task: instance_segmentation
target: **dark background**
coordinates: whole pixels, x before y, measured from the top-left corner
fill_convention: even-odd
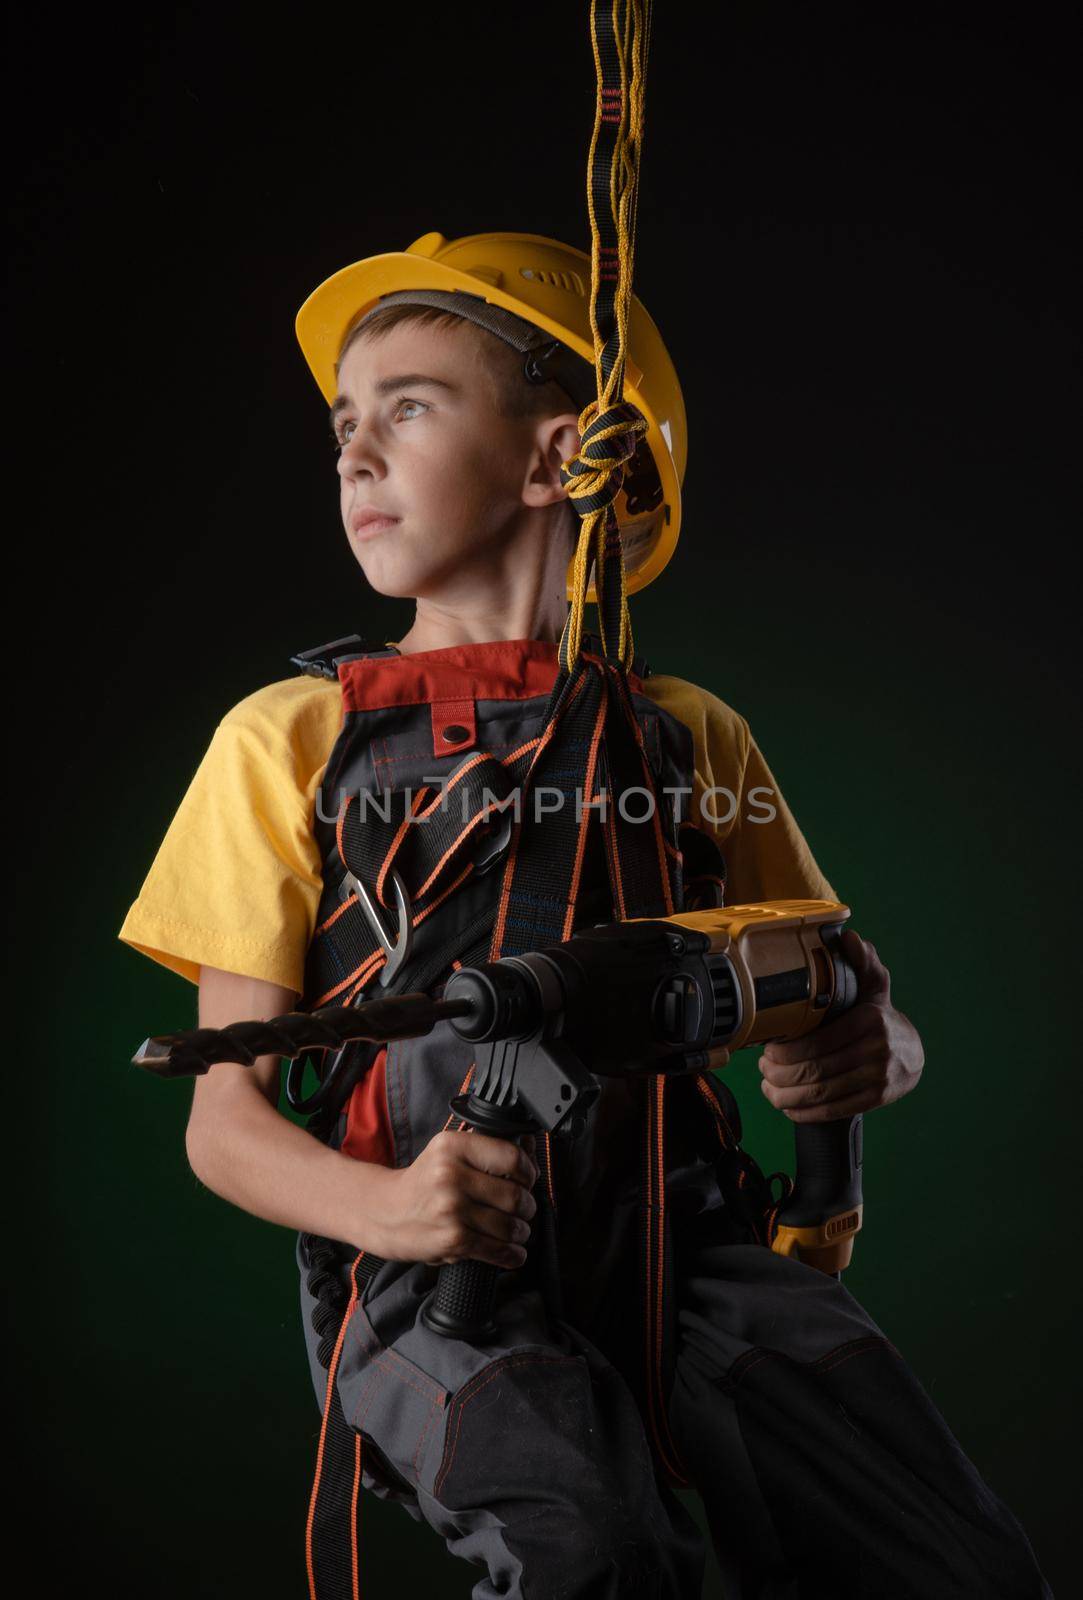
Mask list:
[[[367,592],[342,535],[324,408],[293,339],[296,307],[334,269],[437,229],[451,236],[508,227],[589,245],[584,182],[595,86],[585,3],[444,10],[156,8],[127,21],[23,9],[15,25],[14,289],[8,331],[17,348],[8,545],[29,558],[15,593],[12,863],[24,1038],[7,1064],[26,1094],[8,1125],[19,1179],[8,1220],[15,1378],[30,1441],[17,1447],[49,1518],[44,1557],[68,1576],[99,1572],[114,1594],[300,1596],[304,1517],[318,1425],[298,1316],[292,1234],[238,1212],[198,1185],[183,1154],[189,1087],[156,1083],[127,1064],[144,1035],[193,1023],[195,991],[116,941],[116,933],[220,715],[241,696],[288,673],[291,652],[353,630],[397,638],[409,610]],[[649,76],[635,281],[675,356],[691,420],[682,541],[663,577],[632,602],[637,644],[655,668],[700,682],[746,715],[823,868],[891,969],[897,1002],[921,1028],[929,1061],[918,1093],[867,1120],[866,1225],[847,1284],[907,1356],[974,1462],[1024,1523],[1054,1589],[1075,1577],[1067,1482],[1076,1264],[1067,1182],[1078,1140],[1068,1111],[1078,994],[1068,876],[1076,857],[1073,657],[1079,605],[1070,567],[1078,347],[1068,323],[1077,288],[1066,39],[1033,7],[1002,33],[989,21],[852,18],[834,7],[658,7]],[[361,1564],[366,1600],[427,1581],[464,1598],[476,1578],[400,1510],[365,1500]],[[752,1149],[766,1166],[789,1162],[790,1126],[762,1100],[750,1054],[732,1068]]]

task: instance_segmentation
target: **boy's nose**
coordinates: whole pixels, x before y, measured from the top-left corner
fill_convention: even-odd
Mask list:
[[[367,451],[359,447],[355,449],[353,441],[349,445],[343,448],[339,455],[338,462],[338,470],[341,476],[348,478],[353,477],[359,469],[367,465]]]
[[[352,477],[360,469],[371,470],[380,460],[379,453],[370,434],[356,426],[350,438],[339,450],[337,466],[339,473],[344,477]]]

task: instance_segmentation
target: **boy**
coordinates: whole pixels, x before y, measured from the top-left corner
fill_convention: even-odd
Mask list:
[[[520,234],[451,242],[430,234],[405,253],[346,270],[316,292],[348,297],[328,326],[338,392],[332,406],[343,528],[366,579],[378,593],[416,600],[415,622],[385,659],[337,665],[340,683],[306,676],[267,686],[226,714],[120,936],[199,984],[199,1023],[208,1028],[357,996],[356,969],[326,989],[313,978],[312,952],[346,907],[319,821],[330,801],[321,788],[358,714],[388,719],[351,753],[394,775],[398,712],[453,707],[452,746],[472,747],[474,713],[524,704],[552,683],[567,607],[567,570],[579,530],[560,473],[579,449],[590,331],[552,350],[544,299],[488,292],[494,255],[536,263],[541,241]],[[357,1444],[356,1481],[425,1518],[458,1554],[488,1567],[475,1596],[699,1596],[702,1543],[645,1431],[637,1359],[605,1241],[640,1204],[615,1182],[637,1107],[624,1102],[594,1145],[607,1189],[584,1158],[556,1189],[567,1220],[560,1241],[566,1319],[553,1317],[527,1270],[542,1151],[417,1118],[417,1097],[442,1065],[433,1051],[379,1055],[355,1090],[335,1149],[278,1115],[278,1060],[219,1066],[196,1082],[186,1146],[196,1176],[230,1202],[303,1234],[323,1237],[383,1262],[339,1329],[330,1365],[307,1331],[318,1397],[345,1416]],[[666,1431],[705,1505],[728,1594],[735,1596],[1041,1595],[1047,1592],[1021,1529],[978,1477],[897,1353],[839,1282],[764,1248],[720,1200],[707,1159],[671,1164],[681,1340],[668,1389]],[[742,719],[710,693],[675,678],[637,677],[637,711],[655,707],[661,735],[690,728],[694,750],[693,816],[726,843],[726,901],[834,897]],[[871,946],[848,932],[847,953],[860,974],[859,1003],[810,1039],[764,1049],[763,1092],[795,1122],[844,1117],[891,1103],[916,1085],[924,1060],[916,1030],[891,1003],[888,975]],[[470,1258],[503,1268],[500,1344],[477,1348],[424,1333],[417,1309],[438,1265]],[[348,300],[353,271],[395,262],[391,291]],[[354,1593],[357,1581],[310,1555],[311,1593]],[[574,279],[585,259],[548,241],[551,278]],[[707,791],[736,797],[729,819],[713,827]],[[632,334],[644,394],[666,363],[644,357]],[[678,407],[672,455],[684,460]]]

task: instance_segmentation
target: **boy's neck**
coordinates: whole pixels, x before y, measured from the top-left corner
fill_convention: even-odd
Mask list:
[[[568,611],[565,601],[559,615],[554,614],[545,619],[507,616],[490,619],[466,618],[437,613],[418,613],[412,626],[396,645],[402,655],[466,645],[489,643],[517,639],[531,639],[558,644]]]

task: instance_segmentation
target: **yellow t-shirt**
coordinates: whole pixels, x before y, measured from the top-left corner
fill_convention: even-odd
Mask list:
[[[322,885],[320,854],[312,827],[317,790],[342,721],[342,688],[337,681],[300,675],[268,685],[239,702],[221,720],[118,935],[120,939],[196,984],[202,964],[269,981],[301,994],[306,953],[314,930]],[[694,734],[695,782],[685,815],[717,836],[727,862],[726,903],[737,904],[768,898],[838,898],[819,868],[743,718],[710,692],[676,677],[652,674],[643,683],[644,694],[684,722]]]

